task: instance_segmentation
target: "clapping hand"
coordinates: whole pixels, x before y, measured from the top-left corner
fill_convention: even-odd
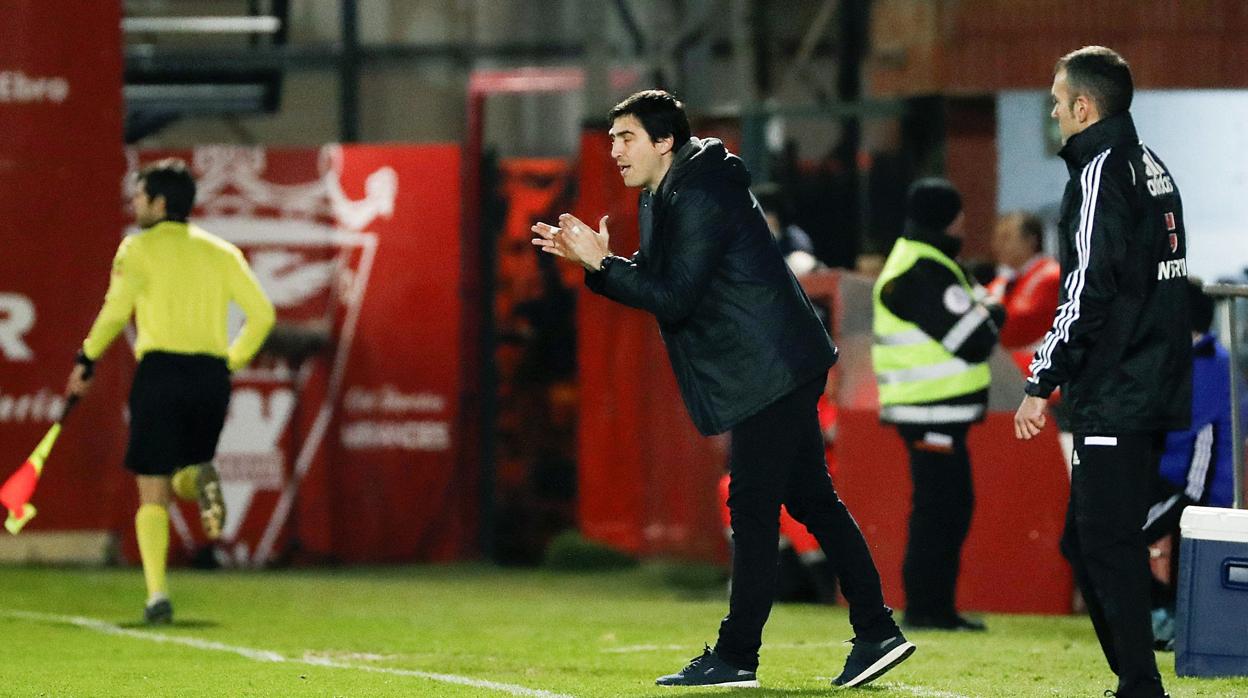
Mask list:
[[[600,270],[603,259],[611,255],[607,225],[609,217],[605,215],[600,219],[597,232],[572,215],[566,213],[559,216],[557,227],[541,222],[535,224],[530,228],[538,237],[532,239],[532,243],[543,251],[573,261],[592,271]]]

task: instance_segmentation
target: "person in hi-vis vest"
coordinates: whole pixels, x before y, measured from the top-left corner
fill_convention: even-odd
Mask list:
[[[906,228],[891,250],[874,288],[874,338],[872,358],[878,384],[882,421],[895,425],[908,450],[913,486],[913,498],[903,576],[907,602],[904,624],[915,629],[984,630],[983,623],[959,615],[954,604],[961,549],[969,528],[974,503],[967,435],[970,425],[984,419],[990,376],[987,362],[1005,318],[1001,305],[975,300],[983,296],[954,260],[962,244],[964,217],[959,193],[948,180],[932,178],[917,181],[908,191]]]

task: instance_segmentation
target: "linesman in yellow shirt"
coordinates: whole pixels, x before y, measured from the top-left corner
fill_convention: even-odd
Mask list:
[[[147,623],[169,623],[173,614],[166,581],[166,560],[169,543],[168,506],[173,494],[186,499],[198,498],[204,534],[214,540],[220,537],[226,513],[219,478],[212,463],[231,394],[230,373],[246,365],[260,347],[275,321],[275,311],[237,247],[187,222],[196,195],[196,184],[183,160],[166,159],[140,170],[131,202],[141,231],[122,240],[114,259],[109,287],[101,310],[79,352],[67,386],[68,396],[83,397],[89,389],[95,363],[134,315],[137,328],[135,352],[138,363],[129,398],[130,432],[124,466],[136,475],[140,505],[134,520],[148,594],[144,615]],[[227,334],[227,312],[232,301],[244,311],[247,320],[232,343]]]

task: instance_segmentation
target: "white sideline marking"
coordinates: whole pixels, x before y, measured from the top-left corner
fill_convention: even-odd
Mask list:
[[[909,693],[922,698],[972,698],[970,696],[948,691],[927,688],[905,684],[892,682],[873,682],[867,685],[871,687],[886,688]],[[822,681],[831,681],[833,677],[815,677]]]
[[[0,616],[43,622],[71,625],[98,632],[167,644],[178,644],[198,649],[231,653],[259,662],[288,663],[331,668],[350,669],[374,673],[422,678],[440,682],[493,690],[519,696],[533,696],[541,698],[569,698],[573,697],[542,690],[456,675],[357,664],[342,662],[308,653],[302,658],[291,658],[274,651],[236,646],[190,637],[126,628],[104,621],[87,617],[59,615],[16,610],[0,610]]]
[[[382,655],[371,653],[337,652],[327,651],[313,651],[309,650],[304,652],[303,659],[306,661],[318,661],[327,659],[354,660],[369,661],[374,662],[395,659],[398,655]]]
[[[2,614],[14,618],[36,621],[72,625],[106,634],[123,636],[170,644],[180,644],[199,649],[233,653],[254,661],[267,662],[283,662],[287,659],[277,652],[225,645],[221,643],[188,637],[167,635],[162,633],[125,628],[103,621],[85,617],[56,615],[14,610],[10,611],[6,610]]]
[[[907,692],[922,698],[971,698],[968,696],[953,692],[926,688],[897,683],[886,683],[874,684],[870,685],[877,685],[881,687],[891,688]]]

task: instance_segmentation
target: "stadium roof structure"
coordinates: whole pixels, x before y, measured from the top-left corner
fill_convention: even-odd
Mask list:
[[[248,60],[252,57],[282,50],[286,45],[289,21],[289,0],[227,0],[207,4],[219,14],[191,16],[166,13],[170,7],[163,3],[128,2],[121,26],[125,48],[126,142],[132,143],[185,116],[207,114],[219,115],[275,112],[279,108],[285,67],[279,62]]]

